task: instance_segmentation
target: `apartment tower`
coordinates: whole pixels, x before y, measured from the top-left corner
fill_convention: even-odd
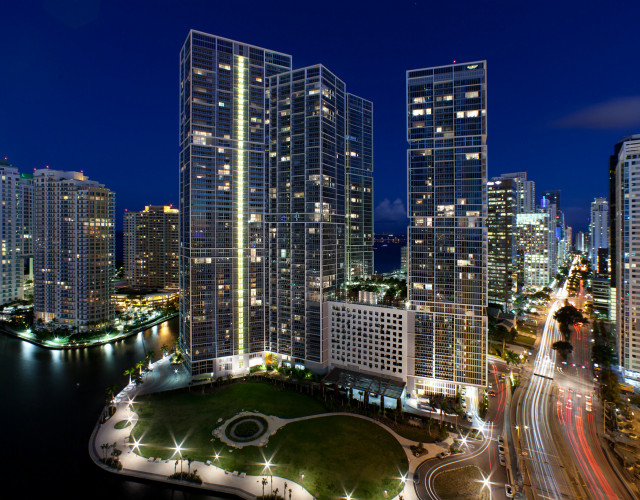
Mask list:
[[[635,385],[640,385],[640,331],[637,326],[640,322],[640,310],[637,305],[640,295],[640,242],[633,235],[640,233],[640,219],[637,215],[640,211],[640,134],[626,138],[616,145],[617,159],[615,170],[615,205],[616,209],[615,232],[611,236],[615,241],[616,256],[612,256],[612,264],[615,264],[613,286],[615,283],[616,309],[616,330],[618,342],[618,354],[621,366],[624,370],[625,379]]]
[[[486,184],[487,180],[486,61],[479,61],[407,71],[408,201],[409,229],[408,298],[411,308],[416,311],[415,334],[409,335],[409,351],[407,392],[418,394],[440,392],[454,394],[460,385],[486,386],[487,380],[487,231],[485,224],[487,213]]]
[[[169,206],[146,206],[143,211],[135,212],[125,211],[124,218],[124,256],[125,278],[129,286],[136,288],[155,289],[173,289],[178,288],[179,282],[178,268],[179,258],[179,235],[178,231],[179,217],[179,210]]]
[[[591,203],[589,233],[590,231],[590,256],[592,268],[595,272],[597,266],[598,254],[598,249],[605,249],[609,248],[609,205],[606,198],[600,197],[595,199]]]
[[[111,303],[115,262],[115,194],[98,182],[92,181],[81,172],[68,172],[44,169],[34,171],[33,223],[34,275],[34,310],[36,322],[73,329],[84,330],[105,326],[114,319],[114,309]]]
[[[266,239],[265,226],[267,137],[269,120],[266,87],[270,76],[291,70],[291,56],[281,53],[192,30],[188,35],[180,54],[180,156],[180,341],[192,374],[245,372],[252,361],[260,365],[267,346],[266,287]]]

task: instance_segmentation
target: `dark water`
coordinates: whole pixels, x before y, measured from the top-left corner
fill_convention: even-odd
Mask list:
[[[127,382],[122,373],[144,357],[146,351],[153,350],[159,358],[161,344],[171,345],[178,332],[178,319],[173,319],[115,344],[78,351],[52,351],[0,334],[0,380],[2,384],[0,411],[0,429],[2,433],[2,445],[0,449],[0,462],[3,475],[3,498],[50,498],[54,494],[66,499],[109,499],[126,498],[164,500],[219,498],[205,495],[198,491],[173,489],[157,483],[132,481],[104,471],[93,464],[88,454],[88,441],[103,406],[106,387],[115,383],[122,386]]]
[[[399,244],[389,243],[386,247],[381,243],[376,243],[374,246],[374,266],[376,273],[384,273],[394,271],[400,268],[401,252],[400,248],[406,244]]]

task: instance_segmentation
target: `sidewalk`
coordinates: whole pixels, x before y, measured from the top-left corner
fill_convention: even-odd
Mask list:
[[[145,374],[143,383],[139,385],[129,384],[115,397],[116,411],[110,419],[102,425],[99,420],[93,431],[89,444],[89,453],[94,463],[108,472],[179,485],[232,494],[247,499],[253,499],[263,494],[261,480],[266,475],[252,476],[226,471],[210,462],[206,463],[195,461],[191,462],[191,471],[196,469],[203,482],[201,486],[187,481],[168,479],[176,470],[176,459],[165,460],[157,459],[153,460],[142,457],[133,452],[134,444],[129,442],[130,433],[138,418],[134,410],[129,410],[129,402],[139,395],[185,387],[189,385],[190,379],[184,368],[173,368],[168,357],[153,363],[151,372]],[[379,422],[368,417],[349,413],[327,413],[291,419],[286,419],[286,423],[314,418],[346,415],[371,421],[382,427],[398,441],[407,455],[409,466],[403,489],[393,500],[399,499],[400,495],[406,500],[418,500],[413,483],[413,473],[425,458],[432,458],[439,452],[447,450],[453,441],[452,436],[439,444],[431,443],[423,444],[428,451],[426,456],[414,457],[409,447],[417,443],[399,435]],[[124,468],[120,471],[106,466],[100,459],[102,455],[101,444],[115,442],[123,452],[119,458]],[[292,490],[292,495],[299,500],[313,500],[313,495],[302,486],[290,479],[273,476],[273,489],[278,488],[283,491],[285,481]],[[115,429],[116,422],[131,419],[131,425],[121,429]],[[183,471],[187,471],[187,462],[182,462]],[[265,494],[271,486],[271,478]]]

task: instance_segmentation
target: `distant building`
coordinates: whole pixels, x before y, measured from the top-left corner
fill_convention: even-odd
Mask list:
[[[640,219],[636,214],[638,209],[636,201],[640,196],[640,134],[626,138],[615,146],[617,156],[613,178],[615,182],[615,202],[616,216],[611,239],[615,241],[615,254],[611,257],[614,265],[616,306],[616,329],[619,359],[627,381],[640,386],[640,330],[637,326],[640,322],[640,309],[636,305],[640,299],[640,240],[631,236],[640,233]]]
[[[566,253],[569,254],[573,251],[573,234],[572,227],[568,226],[566,226],[565,231]]]
[[[517,246],[519,279],[523,286],[543,287],[548,285],[551,278],[550,271],[549,246],[549,214],[544,212],[528,214],[517,214]]]
[[[606,198],[595,198],[591,205],[589,232],[590,236],[589,255],[593,269],[597,266],[598,249],[607,249],[609,246],[609,205]]]
[[[541,192],[541,198],[547,199],[549,203],[555,205],[557,211],[561,210],[560,209],[560,200],[561,190],[547,190]]]
[[[42,169],[34,171],[33,223],[34,249],[34,309],[35,319],[47,325],[83,330],[107,324],[114,319],[114,308],[112,302],[115,250],[114,230],[115,226],[115,194],[101,184],[90,180],[83,173]]]
[[[556,205],[550,202],[545,198],[541,198],[541,204],[537,211],[541,213],[548,213],[548,231],[547,238],[549,261],[549,272],[550,280],[554,278],[557,272],[558,260],[558,248],[557,225],[557,214]]]
[[[493,181],[505,179],[512,179],[515,184],[516,191],[517,209],[516,214],[523,213],[533,213],[535,210],[535,182],[527,179],[527,171],[523,172],[505,173],[490,179]]]
[[[32,256],[31,233],[31,206],[33,186],[30,175],[22,174],[6,160],[2,159],[0,163],[0,175],[2,179],[2,184],[0,190],[0,233],[2,240],[0,251],[2,262],[0,276],[0,305],[24,298],[25,280],[29,278],[30,262]]]
[[[575,251],[583,253],[586,251],[586,240],[585,235],[583,232],[579,231],[576,233],[575,240]]]
[[[179,260],[179,210],[170,206],[146,206],[144,210],[137,212],[124,212],[124,266],[125,276],[128,286],[140,288],[160,289],[165,288],[178,288],[179,282],[178,268]]]
[[[517,290],[516,253],[516,221],[517,199],[517,186],[513,179],[501,179],[487,182],[487,194],[488,214],[486,223],[488,236],[488,303],[502,306],[504,311],[508,312],[511,308],[514,294]]]
[[[400,268],[401,272],[405,272],[406,274],[408,267],[408,245],[407,247],[406,245],[401,247],[400,252],[401,250],[401,263]]]

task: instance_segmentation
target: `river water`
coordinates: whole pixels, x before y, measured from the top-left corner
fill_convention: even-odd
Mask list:
[[[105,472],[93,463],[88,454],[88,443],[91,433],[104,405],[106,388],[116,382],[122,387],[127,381],[122,371],[133,366],[150,350],[156,352],[154,360],[161,355],[160,347],[164,344],[171,345],[178,334],[178,320],[175,318],[117,343],[83,350],[69,351],[55,351],[42,348],[0,333],[0,379],[2,383],[0,410],[0,431],[2,435],[0,449],[0,461],[3,478],[3,497],[33,499],[62,495],[68,499],[109,499],[126,498],[162,500],[167,499],[210,499],[222,496],[208,496],[198,491],[176,489],[157,483],[129,480],[122,476]]]

